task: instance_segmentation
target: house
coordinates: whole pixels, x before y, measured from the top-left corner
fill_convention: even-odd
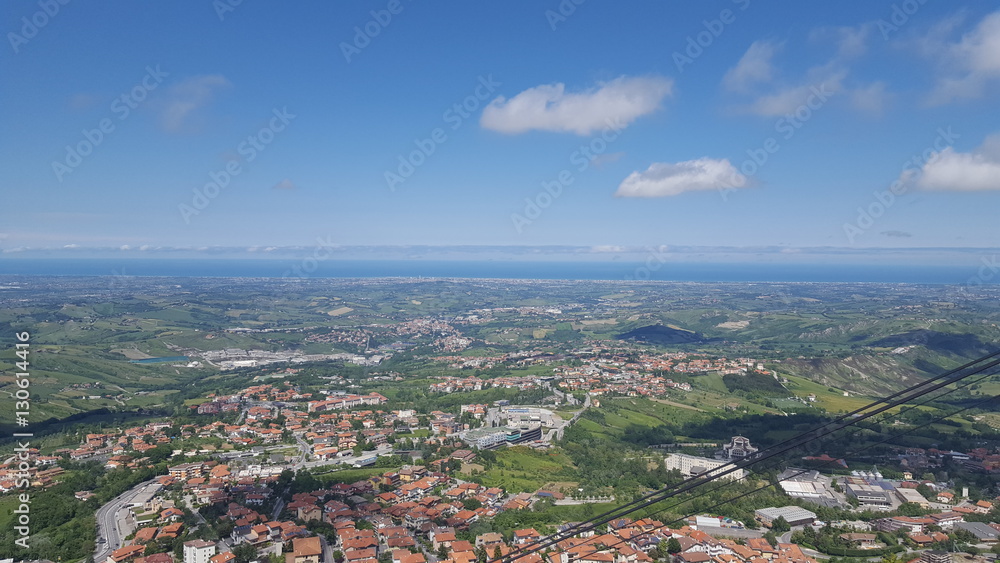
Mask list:
[[[295,538],[293,541],[293,549],[290,557],[286,558],[287,563],[320,563],[323,556],[323,551],[320,538],[316,536],[303,538]]]
[[[106,560],[106,563],[120,563],[128,561],[132,561],[144,553],[146,546],[144,545],[130,545],[113,551]]]
[[[677,559],[685,563],[708,563],[712,558],[707,553],[698,551],[688,551],[688,552],[677,553]]]
[[[161,521],[176,521],[180,519],[184,516],[184,512],[178,508],[172,507],[166,509],[161,512],[159,516]]]
[[[344,551],[344,558],[349,563],[359,562],[371,559],[375,559],[377,556],[377,550],[373,548],[368,549],[352,550]]]
[[[502,543],[503,543],[503,535],[496,532],[490,532],[478,535],[475,541],[476,547],[482,547],[487,548],[488,554],[492,555],[492,551],[494,547]]]
[[[158,529],[155,527],[146,527],[137,531],[134,536],[134,544],[144,544],[153,541],[156,536]]]
[[[535,542],[541,539],[541,534],[533,528],[527,528],[529,529],[514,530],[512,543],[517,546],[524,545]]]
[[[235,559],[235,555],[230,551],[225,551],[227,552],[220,553],[210,558],[210,563],[229,563]]]
[[[914,533],[909,535],[909,538],[920,547],[925,547],[935,543],[949,541],[949,536],[942,532],[933,532],[931,533],[922,533],[918,534]]]
[[[431,531],[430,538],[432,542],[432,546],[434,550],[439,550],[442,545],[450,550],[452,542],[457,540],[455,532],[439,532]]]
[[[951,504],[954,500],[954,494],[950,492],[944,491],[937,494],[936,498],[937,502],[942,503]]]
[[[323,514],[323,510],[319,507],[315,505],[299,506],[297,512],[297,519],[307,522],[312,521],[318,521],[322,519]]]
[[[183,530],[184,524],[180,522],[176,522],[160,528],[156,535],[157,540],[169,538],[178,538]]]

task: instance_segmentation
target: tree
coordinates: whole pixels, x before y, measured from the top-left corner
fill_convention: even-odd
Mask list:
[[[233,548],[232,550],[236,563],[248,563],[256,558],[257,554],[256,548],[252,545],[247,543],[243,543]]]
[[[677,538],[671,537],[667,543],[667,553],[672,554],[670,555],[676,554],[680,552],[682,548]]]
[[[923,497],[929,500],[936,500],[936,495],[932,489],[928,485],[921,483],[916,489]]]
[[[783,516],[779,516],[779,517],[772,521],[771,530],[776,534],[780,534],[791,530],[791,526]]]
[[[439,558],[443,560],[448,558],[449,549],[446,545],[442,543],[437,550],[437,554]]]

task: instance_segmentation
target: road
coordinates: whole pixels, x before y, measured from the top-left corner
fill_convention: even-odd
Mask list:
[[[154,483],[156,479],[150,479],[137,485],[99,508],[96,513],[97,529],[97,541],[94,557],[95,561],[105,561],[111,552],[122,547],[123,538],[132,533],[132,524],[126,521],[128,513],[124,508],[138,495],[146,490],[146,488]]]
[[[323,552],[323,556],[320,563],[334,563],[333,550],[329,543],[324,535],[319,534],[321,544]]]
[[[553,436],[557,440],[562,440],[565,429],[575,423],[591,405],[591,397],[588,393],[585,397],[583,408],[576,412],[572,418],[564,423],[560,428],[553,430],[554,436],[550,435],[549,441],[551,444]]]
[[[198,520],[200,524],[206,527],[211,527],[201,513],[193,505],[193,500],[191,495],[186,495],[182,498],[188,511],[192,513]],[[230,538],[220,538],[221,545],[217,545],[217,553],[221,553],[226,551],[230,551],[232,546],[229,544]]]
[[[300,459],[291,467],[292,471],[296,471],[300,468],[305,466],[312,450],[311,446],[307,442],[302,439],[301,435],[297,433],[293,433],[293,436],[297,443],[301,451]]]

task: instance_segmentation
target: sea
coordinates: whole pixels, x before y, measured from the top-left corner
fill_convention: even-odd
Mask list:
[[[47,258],[16,259],[0,258],[0,276],[140,276],[165,277],[298,278],[436,278],[655,281],[703,282],[852,282],[979,285],[1000,282],[1000,275],[982,276],[977,264],[966,266],[941,266],[807,263],[704,263],[700,262],[656,263],[613,261],[594,262],[546,261],[380,260],[337,260],[315,261],[268,259],[88,259]]]

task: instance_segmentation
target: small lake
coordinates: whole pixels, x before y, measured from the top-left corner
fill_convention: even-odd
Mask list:
[[[190,359],[186,356],[175,356],[171,357],[161,357],[149,358],[137,360],[131,360],[130,363],[143,364],[149,364],[160,363],[188,361]]]

